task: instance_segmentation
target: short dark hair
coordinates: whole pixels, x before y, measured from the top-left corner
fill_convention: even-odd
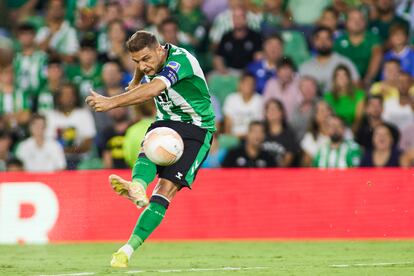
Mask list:
[[[32,115],[30,121],[30,125],[31,125],[37,120],[44,120],[42,121],[46,122],[46,117],[43,115],[35,113],[35,114]]]
[[[154,34],[151,33],[146,31],[141,31],[141,30],[136,32],[130,37],[126,43],[127,49],[131,52],[137,52],[145,48],[146,47],[153,48],[158,45],[158,41]]]
[[[376,100],[380,101],[381,105],[383,105],[384,99],[382,95],[368,95],[365,100],[365,105],[366,105],[372,100]]]
[[[291,58],[286,56],[282,56],[277,62],[276,67],[278,68],[285,67],[285,66],[289,67],[294,71],[296,71],[296,67],[295,64]]]
[[[251,73],[247,71],[243,71],[240,77],[240,81],[245,79],[246,78],[252,78],[256,81],[255,75],[254,75]]]
[[[167,17],[169,18],[164,19],[161,24],[161,27],[163,27],[168,24],[173,24],[177,26],[178,26],[178,22],[175,18],[171,17]]]
[[[273,39],[277,40],[282,44],[284,44],[284,41],[281,35],[276,33],[274,34],[272,34],[268,36],[266,36],[263,42],[263,44],[267,43],[269,40],[273,40]]]
[[[265,126],[263,122],[262,121],[254,120],[250,122],[248,126],[248,128],[249,132],[252,128],[252,127],[257,126],[262,126],[265,131]]]
[[[400,31],[404,33],[407,38],[409,35],[409,29],[404,25],[400,23],[394,23],[390,26],[389,30],[389,34],[391,35],[395,32]]]
[[[324,32],[328,32],[331,38],[333,37],[333,33],[331,29],[325,26],[319,26],[317,27],[316,27],[312,33],[312,38],[315,38],[319,33]]]
[[[385,61],[384,60],[384,65],[388,63],[394,63],[398,65],[399,66],[401,66],[401,61],[397,58],[391,58],[389,59]]]
[[[92,49],[96,50],[97,46],[97,40],[94,34],[89,34],[83,38],[80,43],[80,48],[83,49]]]
[[[62,66],[62,61],[59,56],[55,55],[51,55],[49,59],[48,60],[48,66],[55,65]]]
[[[23,23],[19,25],[18,24],[17,31],[19,33],[26,32],[30,32],[34,34],[36,33],[36,29],[35,28],[32,24],[28,23]]]

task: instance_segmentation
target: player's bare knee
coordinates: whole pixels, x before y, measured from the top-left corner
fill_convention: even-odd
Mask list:
[[[154,190],[153,195],[160,195],[164,197],[169,201],[171,201],[175,195],[179,188],[176,184],[169,180],[164,179],[160,179]]]

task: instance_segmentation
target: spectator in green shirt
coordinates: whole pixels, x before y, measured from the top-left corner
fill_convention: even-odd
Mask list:
[[[102,79],[101,74],[102,70],[102,66],[97,60],[96,40],[93,38],[85,38],[81,43],[81,47],[79,53],[78,52],[79,63],[78,63],[67,68],[68,79],[76,85],[79,90],[80,96],[82,100],[90,93],[89,90],[92,87],[98,87],[98,88],[102,86]]]
[[[344,65],[339,65],[335,70],[333,76],[333,86],[332,90],[324,94],[324,99],[332,108],[337,116],[338,116],[349,126],[355,131],[358,127],[362,117],[363,113],[363,104],[365,96],[365,92],[362,90],[354,86],[352,82],[350,70]]]
[[[365,86],[369,86],[371,82],[375,79],[380,69],[382,57],[382,48],[380,44],[380,37],[366,30],[367,23],[364,15],[359,9],[353,9],[347,12],[346,28],[346,32],[335,41],[334,50],[338,53],[349,58],[355,65]]]
[[[355,167],[359,166],[361,157],[361,152],[360,148],[357,143],[352,140],[345,140],[344,136],[345,132],[345,125],[341,118],[335,116],[331,116],[328,120],[328,134],[330,138],[328,143],[325,144],[320,147],[313,161],[313,166],[320,168],[346,168]]]
[[[383,42],[387,42],[389,35],[389,27],[395,23],[399,23],[405,26],[409,31],[409,23],[404,19],[396,15],[395,11],[395,7],[394,0],[377,0],[375,5],[376,9],[378,15],[376,19],[372,20],[369,25],[372,32],[379,35],[382,39]]]

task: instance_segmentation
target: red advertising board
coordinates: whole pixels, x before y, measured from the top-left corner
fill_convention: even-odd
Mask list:
[[[291,169],[232,169],[228,170],[201,170],[192,190],[182,190],[173,201],[161,226],[154,233],[151,239],[177,239],[314,238],[414,238],[414,171],[401,169],[361,169],[339,170]],[[126,178],[130,176],[130,171],[70,171],[51,174],[0,173],[0,243],[11,243],[19,241],[36,242],[124,240],[128,238],[141,211],[136,208],[128,201],[116,195],[106,181],[110,173],[117,173]]]

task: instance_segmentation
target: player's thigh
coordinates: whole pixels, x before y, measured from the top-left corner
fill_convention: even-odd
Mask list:
[[[159,177],[167,179],[182,187],[191,187],[191,185],[194,181],[199,168],[207,156],[210,149],[213,133],[195,126],[186,124],[175,130],[182,136],[184,144],[184,152],[180,159],[175,163],[159,170]]]

